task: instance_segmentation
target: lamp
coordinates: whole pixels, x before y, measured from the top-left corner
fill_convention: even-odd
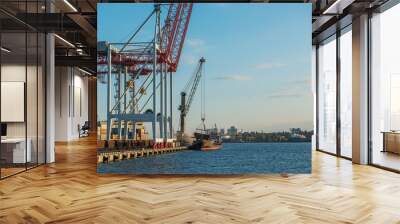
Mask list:
[[[81,72],[86,74],[90,76],[93,74],[85,70],[78,67],[78,70],[81,71]]]
[[[60,36],[56,34],[53,35],[63,42],[69,46],[73,48],[75,48],[75,45],[65,39]]]
[[[78,12],[78,10],[69,2],[67,1],[69,0],[63,0],[65,4],[69,6],[69,8],[71,8],[74,12]]]
[[[7,53],[10,53],[12,51],[4,47],[1,47],[1,49],[0,47],[1,51],[3,51]]]

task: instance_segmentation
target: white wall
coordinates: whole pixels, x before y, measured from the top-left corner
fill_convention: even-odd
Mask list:
[[[32,161],[35,162],[37,158],[39,163],[44,163],[45,138],[44,140],[45,131],[44,128],[45,124],[44,115],[44,96],[45,90],[43,89],[44,85],[44,75],[42,71],[42,67],[38,67],[30,65],[26,66],[23,64],[12,63],[8,64],[6,63],[1,66],[2,82],[24,82],[26,85],[26,106],[22,106],[20,113],[26,113],[27,116],[25,121],[19,122],[7,122],[7,137],[12,138],[24,138],[25,134],[29,140],[32,153]],[[1,108],[2,112],[13,113],[10,108],[5,107]],[[24,90],[20,90],[20,94],[24,94]],[[2,98],[8,96],[2,94]]]
[[[88,78],[82,75],[85,75],[75,68],[69,67],[56,67],[55,98],[55,141],[68,141],[79,138],[78,125],[83,125],[85,121],[88,121]]]
[[[10,64],[6,65],[2,65],[1,68],[1,81],[12,81],[25,82],[26,69],[25,64],[23,65],[13,64]],[[7,137],[25,137],[25,122],[10,122],[8,123],[7,124]],[[2,110],[6,110],[8,108],[1,108]]]
[[[68,90],[70,82],[69,80],[70,78],[68,74],[69,69],[66,67],[56,67],[55,70],[55,141],[64,141],[68,140],[69,127],[68,122],[69,113],[68,110],[69,106],[68,102],[70,97],[69,96],[69,90]]]
[[[79,123],[81,126],[86,122],[84,121],[88,121],[88,78],[81,75],[83,74],[78,71],[79,70],[75,70],[74,81],[73,86],[74,84],[73,100],[74,98],[74,108],[71,108],[72,113],[71,126],[72,127],[71,132],[72,138],[78,138],[79,136],[78,128],[77,127]]]
[[[2,73],[1,82],[22,82],[26,83],[26,72],[28,72],[28,76],[27,101],[27,107],[31,107],[27,109],[28,129],[28,138],[30,133],[29,130],[36,130],[36,124],[37,116],[35,112],[34,114],[30,108],[37,108],[36,89],[36,81],[31,77],[32,73],[36,75],[36,66],[28,66],[16,64],[4,64],[1,68],[1,75]],[[25,122],[7,122],[8,124],[7,131],[8,137],[25,137]],[[7,108],[2,108],[2,110],[7,110]],[[36,113],[36,109],[34,110]]]

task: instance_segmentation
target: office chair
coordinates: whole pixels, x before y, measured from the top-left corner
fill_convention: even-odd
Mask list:
[[[79,133],[79,138],[81,137],[85,137],[89,136],[89,130],[90,128],[89,121],[85,121],[84,125],[80,128]]]

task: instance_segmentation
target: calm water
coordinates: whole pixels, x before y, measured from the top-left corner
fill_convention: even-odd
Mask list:
[[[253,174],[276,173],[311,173],[311,143],[224,143],[222,150],[205,152],[199,151],[184,151],[141,158],[111,163],[98,164],[97,171],[100,173],[141,174]]]

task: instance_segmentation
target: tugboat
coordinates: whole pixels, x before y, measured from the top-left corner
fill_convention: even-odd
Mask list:
[[[222,144],[221,137],[218,132],[217,129],[211,130],[206,130],[204,122],[204,118],[202,118],[203,128],[204,129],[196,129],[196,131],[194,134],[195,139],[192,144],[189,148],[195,150],[207,151],[211,151],[218,150],[222,148]]]

